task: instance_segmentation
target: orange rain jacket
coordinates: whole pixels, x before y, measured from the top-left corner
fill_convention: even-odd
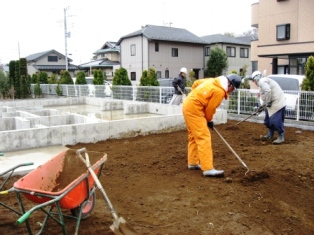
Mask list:
[[[203,171],[214,169],[213,162],[213,156],[211,142],[211,135],[206,122],[212,121],[214,115],[217,107],[221,104],[222,100],[228,98],[228,94],[220,82],[219,78],[208,78],[195,81],[192,86],[192,90],[184,101],[182,109],[188,133],[188,165],[195,165],[200,164]]]

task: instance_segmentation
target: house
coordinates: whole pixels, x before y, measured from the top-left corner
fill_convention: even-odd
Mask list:
[[[48,75],[48,77],[50,77],[52,73],[59,75],[61,70],[65,70],[67,69],[72,77],[76,76],[75,75],[75,71],[77,70],[77,66],[69,63],[73,61],[69,58],[66,58],[64,55],[53,49],[52,50],[41,52],[27,56],[26,58],[27,62],[27,68],[28,74],[32,76],[32,74],[37,73],[41,71],[45,71]]]
[[[251,5],[251,26],[258,28],[258,39],[251,42],[251,51],[252,71],[257,70],[262,71],[266,70],[268,74],[297,74],[301,75],[305,73],[305,64],[309,56],[314,54],[314,33],[313,26],[314,4],[314,0],[300,0],[296,1],[288,0],[259,0],[259,2]]]
[[[207,44],[204,49],[204,62],[206,67],[206,65],[210,55],[210,50],[218,46],[226,52],[228,57],[228,73],[234,70],[240,73],[245,65],[247,66],[247,74],[252,74],[252,69],[250,57],[251,51],[250,51],[252,36],[240,37],[232,37],[220,34],[215,34],[201,37]]]
[[[128,72],[129,77],[134,85],[138,85],[143,71],[153,67],[156,70],[157,78],[172,78],[178,75],[181,67],[186,67],[188,71],[193,70],[196,78],[203,78],[205,66],[203,53],[206,42],[201,38],[184,29],[164,26],[147,25],[139,30],[121,37],[117,43],[120,47],[120,59],[121,67],[125,68]]]
[[[114,75],[114,71],[119,68],[120,68],[120,47],[114,42],[107,41],[100,49],[93,53],[94,54],[93,58],[90,62],[82,64],[78,66],[79,69],[84,71],[92,77],[93,76],[92,71],[94,69],[99,69],[103,71],[106,76],[107,80],[112,80]]]

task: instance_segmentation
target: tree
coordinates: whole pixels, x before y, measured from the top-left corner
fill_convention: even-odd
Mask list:
[[[306,63],[305,68],[305,79],[304,79],[302,84],[301,85],[301,89],[307,91],[314,91],[314,56],[309,56]]]
[[[189,73],[189,80],[186,81],[186,87],[191,87],[196,79],[195,78],[195,72],[192,70],[190,70]]]
[[[235,33],[229,32],[225,32],[224,35],[227,36],[235,38],[236,37]]]
[[[245,64],[240,70],[240,74],[239,75],[243,78],[243,82],[241,83],[240,88],[246,89],[250,89],[249,79],[247,78],[245,78],[247,71],[247,67],[249,66]]]
[[[15,81],[14,85],[15,93],[16,98],[20,99],[21,97],[21,90],[20,73],[20,62],[18,59],[15,63],[15,74],[14,83]]]
[[[4,74],[4,73],[1,69],[0,71],[0,96],[5,99],[6,97],[7,99],[10,87],[10,82],[8,76]]]
[[[127,70],[124,68],[122,67],[120,68],[115,71],[112,84],[115,85],[131,85],[131,81],[128,76]]]
[[[309,56],[305,65],[305,77],[301,85],[301,90],[308,91],[314,91],[314,56]],[[313,109],[314,95],[311,93],[307,93],[303,92],[305,93],[301,93],[300,102],[300,115],[303,117],[310,118],[313,116],[314,108]]]
[[[21,98],[29,98],[31,94],[30,86],[31,82],[31,78],[27,71],[27,63],[26,58],[21,58],[20,61],[20,66],[19,70],[20,76],[20,84]]]
[[[35,74],[32,74],[31,78],[31,82],[32,84],[36,84],[38,81],[38,74],[34,73]]]
[[[47,72],[43,71],[40,71],[39,75],[38,73],[38,82],[41,84],[48,84],[48,76]]]
[[[205,71],[205,75],[209,77],[216,77],[221,75],[227,70],[228,66],[228,58],[226,52],[222,49],[217,46],[211,51],[209,58],[207,62],[207,67]]]
[[[104,83],[104,78],[102,70],[98,69],[94,69],[93,71],[93,75],[94,77],[93,81],[92,81],[94,85],[103,85]]]
[[[11,88],[12,86],[14,90],[15,78],[15,61],[10,61],[9,66],[9,82]]]
[[[83,71],[79,71],[76,75],[76,82],[74,83],[79,84],[84,84],[82,85],[87,84],[85,76],[85,73]]]
[[[42,90],[40,86],[40,83],[37,82],[34,86],[34,91],[35,99],[37,97],[41,97],[42,93]]]
[[[71,77],[69,72],[65,70],[61,70],[60,74],[61,76],[59,83],[60,84],[73,84],[73,81]]]
[[[140,81],[140,86],[159,86],[159,83],[157,79],[157,74],[154,68],[149,68],[148,71],[146,70],[143,71]]]
[[[52,73],[50,78],[48,78],[48,84],[57,84],[58,83],[57,76],[55,73]]]
[[[241,35],[238,35],[238,37],[245,36],[251,36],[253,38],[258,38],[258,32],[257,28],[253,28],[249,30],[248,29],[245,33],[244,31]]]

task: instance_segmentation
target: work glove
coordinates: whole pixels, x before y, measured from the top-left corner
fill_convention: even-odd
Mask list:
[[[266,107],[266,105],[260,105],[262,106],[258,107],[257,113],[261,113]]]
[[[273,102],[269,102],[265,105],[268,107],[271,107],[272,103]]]
[[[214,127],[214,125],[213,121],[209,121],[211,122],[207,122],[208,129],[209,127],[212,131]]]

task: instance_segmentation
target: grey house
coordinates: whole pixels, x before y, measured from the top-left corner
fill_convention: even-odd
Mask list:
[[[90,62],[85,63],[78,66],[80,70],[81,70],[85,71],[88,75],[92,77],[92,70],[95,69],[99,69],[103,71],[107,78],[107,80],[112,80],[114,75],[114,71],[119,68],[120,68],[120,48],[116,43],[116,42],[107,41],[102,47],[93,53],[93,57]]]
[[[121,37],[117,43],[120,47],[120,59],[121,67],[125,68],[128,72],[129,77],[134,85],[138,85],[143,71],[153,67],[156,70],[158,78],[172,78],[178,75],[181,67],[186,67],[188,71],[193,70],[196,78],[203,78],[205,66],[204,63],[204,47],[206,43],[203,39],[184,29],[162,26],[147,25],[139,30]]]
[[[47,72],[49,78],[53,72],[54,73],[58,75],[60,75],[60,70],[66,70],[66,66],[71,76],[74,77],[75,71],[77,70],[77,66],[69,63],[73,61],[69,58],[67,58],[67,66],[66,65],[66,57],[62,54],[55,50],[50,50],[48,51],[41,52],[34,54],[30,55],[26,57],[28,74],[32,75],[33,74],[38,72],[43,71]]]
[[[250,59],[251,57],[251,42],[254,38],[252,36],[240,37],[232,37],[220,34],[215,34],[201,37],[207,44],[204,49],[204,59],[205,67],[209,58],[211,49],[213,49],[217,46],[224,50],[227,54],[228,58],[228,65],[229,63],[227,74],[234,70],[239,73],[244,66],[247,66],[247,74],[252,74],[252,67]]]

